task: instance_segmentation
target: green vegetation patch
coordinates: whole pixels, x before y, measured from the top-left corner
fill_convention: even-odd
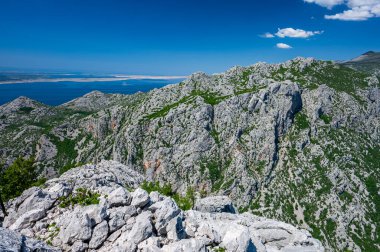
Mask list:
[[[223,247],[216,247],[218,248],[213,248],[212,251],[215,252],[226,252],[227,250]]]
[[[300,112],[295,115],[295,124],[298,129],[303,130],[301,129],[306,129],[310,127],[310,121],[309,123],[307,115],[301,112]]]
[[[157,111],[152,113],[152,114],[146,116],[147,119],[151,120],[162,117],[166,116],[170,110],[177,107],[181,104],[186,102],[189,101],[190,98],[191,97],[187,96],[183,98],[179,100],[179,101],[166,106],[161,109]]]
[[[332,120],[332,117],[331,117],[326,114],[322,114],[319,116],[321,120],[323,120],[325,124],[330,124]]]
[[[66,170],[68,170],[70,166],[74,165],[73,161],[75,160],[78,154],[76,150],[75,151],[76,142],[77,141],[66,138],[65,139],[61,141],[57,136],[50,134],[48,134],[49,138],[54,145],[56,146],[57,150],[57,154],[56,161],[59,167],[62,167],[62,173]]]
[[[259,89],[258,87],[254,86],[255,87],[247,88],[241,88],[234,91],[235,96],[236,95],[239,95],[247,93],[253,93],[258,91]]]
[[[59,207],[64,208],[71,206],[77,205],[78,204],[82,206],[86,206],[95,204],[99,204],[100,200],[99,201],[100,194],[96,193],[84,188],[78,188],[74,194],[71,194],[66,197],[61,197],[59,198],[60,204],[59,202]]]
[[[33,186],[40,186],[46,182],[46,178],[38,178],[37,168],[36,167],[34,158],[26,159],[21,157],[16,159],[12,165],[5,169],[0,167],[0,192],[4,201],[17,197],[21,195],[23,191]]]
[[[166,196],[171,197],[182,210],[189,210],[193,207],[195,199],[194,191],[190,186],[187,190],[185,196],[181,196],[181,195],[173,191],[170,184],[166,184],[162,186],[157,182],[149,182],[145,181],[141,184],[141,188],[145,190],[149,193],[153,191],[156,191]]]
[[[217,131],[214,129],[213,128],[210,132],[210,134],[213,138],[216,144],[219,145],[220,143],[219,135]]]
[[[206,103],[214,106],[218,104],[224,100],[232,96],[229,95],[225,96],[221,96],[216,93],[204,91],[197,90],[193,90],[190,94],[189,96],[186,96],[182,98],[178,101],[174,103],[167,105],[160,109],[146,116],[145,118],[151,120],[162,117],[166,116],[171,109],[175,108],[184,103],[186,103],[194,99],[194,97],[199,96],[203,98],[205,102]]]
[[[335,89],[336,91],[345,92],[353,96],[360,102],[363,100],[356,94],[357,87],[363,89],[368,87],[368,81],[365,79],[371,75],[367,73],[359,71],[327,61],[316,61],[300,69],[298,62],[294,62],[287,68],[280,66],[280,68],[272,72],[270,77],[279,81],[290,80],[310,89],[314,89],[323,84],[325,84],[331,88]]]
[[[206,103],[214,106],[215,105],[219,104],[219,103],[228,98],[232,96],[229,95],[225,96],[221,96],[216,93],[203,91],[195,90],[194,89],[191,93],[191,96],[199,96],[203,98],[205,102]]]
[[[32,111],[35,109],[31,107],[22,107],[18,109],[20,110],[19,111],[26,114],[32,113],[30,112]]]

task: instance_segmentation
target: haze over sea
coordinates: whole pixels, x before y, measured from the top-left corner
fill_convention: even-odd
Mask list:
[[[32,99],[36,100],[45,104],[54,106],[62,104],[92,91],[97,90],[105,93],[109,93],[132,94],[140,91],[145,92],[171,84],[178,83],[184,79],[129,79],[131,80],[107,81],[81,82],[66,81],[58,82],[42,82],[10,84],[4,84],[0,85],[0,106],[20,96],[26,96]]]

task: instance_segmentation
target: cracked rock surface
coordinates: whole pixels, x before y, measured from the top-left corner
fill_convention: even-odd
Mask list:
[[[228,251],[324,251],[324,247],[305,230],[298,229],[288,224],[252,215],[248,213],[240,214],[223,211],[234,209],[227,197],[210,197],[199,200],[197,206],[202,212],[194,210],[182,211],[172,199],[155,192],[148,193],[142,189],[137,187],[143,177],[126,166],[114,161],[103,161],[96,165],[87,165],[73,169],[64,174],[60,178],[49,180],[43,188],[32,188],[26,191],[19,197],[11,201],[9,205],[9,215],[5,219],[0,234],[0,247],[10,248],[31,247],[33,251],[169,251],[211,251],[215,248],[222,248]],[[82,206],[77,204],[66,207],[59,206],[63,197],[70,195],[76,188],[84,188],[98,193],[99,197],[98,203]],[[55,247],[50,249],[44,242],[50,244]],[[126,188],[136,188],[130,193]],[[45,250],[33,250],[39,248]],[[43,240],[38,242],[34,239]]]

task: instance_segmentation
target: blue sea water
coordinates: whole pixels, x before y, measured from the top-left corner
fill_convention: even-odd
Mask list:
[[[97,90],[106,93],[132,94],[140,91],[145,92],[171,84],[178,83],[184,79],[172,79],[148,80],[144,80],[135,80],[95,82],[41,82],[31,83],[9,84],[4,84],[0,85],[0,105],[4,104],[20,96],[25,96],[48,105],[56,106],[81,96],[92,91]]]

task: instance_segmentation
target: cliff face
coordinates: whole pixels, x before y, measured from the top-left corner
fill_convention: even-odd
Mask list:
[[[279,219],[309,230],[330,249],[373,250],[379,249],[379,220],[377,214],[380,208],[379,201],[379,128],[380,96],[378,76],[356,71],[333,63],[308,59],[299,58],[275,65],[260,63],[245,68],[235,67],[224,73],[210,76],[202,73],[196,73],[181,83],[148,92],[128,96],[118,95],[110,96],[93,93],[58,107],[48,107],[41,104],[24,106],[18,100],[0,107],[0,130],[3,137],[0,145],[0,153],[9,163],[19,155],[35,155],[44,174],[52,177],[78,163],[94,162],[101,159],[111,159],[122,163],[141,174],[147,180],[156,180],[162,184],[169,183],[177,192],[184,192],[190,187],[203,194],[229,196],[239,208],[240,212],[249,211],[266,217]]]
[[[172,199],[155,192],[148,193],[140,188],[134,189],[144,178],[128,167],[114,161],[103,161],[97,165],[87,165],[68,171],[59,178],[48,181],[43,188],[32,188],[26,191],[19,197],[9,203],[9,213],[3,224],[6,229],[1,229],[0,244],[4,244],[4,250],[19,246],[20,235],[14,232],[20,232],[27,242],[23,246],[29,248],[43,248],[47,251],[169,251],[275,251],[324,251],[324,247],[305,230],[300,230],[288,224],[248,214],[237,214],[229,199],[223,196],[198,200],[196,210],[182,211]],[[40,239],[56,248],[51,248],[32,239]]]

